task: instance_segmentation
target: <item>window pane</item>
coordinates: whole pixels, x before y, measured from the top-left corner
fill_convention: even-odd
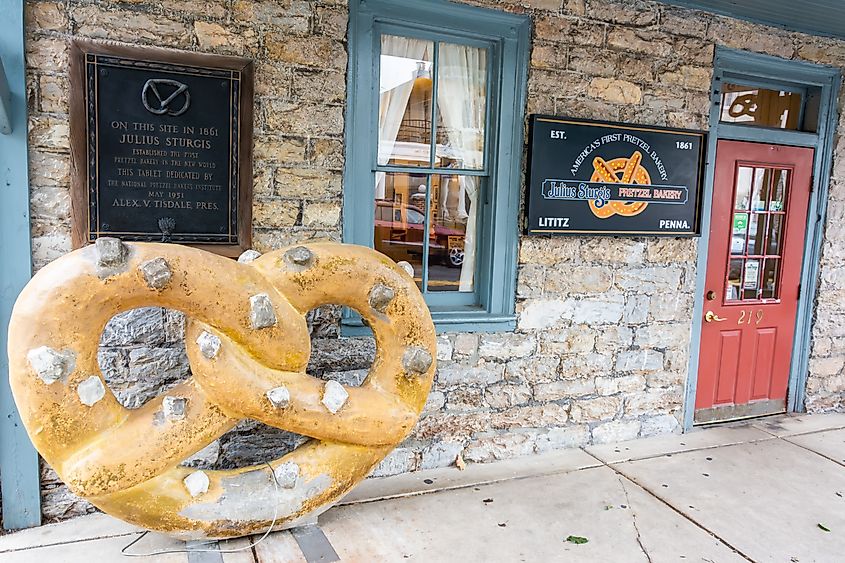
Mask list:
[[[728,301],[740,299],[740,286],[741,282],[740,278],[743,266],[743,259],[732,259],[729,261],[728,278],[728,282],[726,286],[726,291],[725,300]]]
[[[767,168],[754,168],[754,174],[753,191],[751,200],[752,202],[752,210],[759,211],[765,211],[767,208],[767,203],[769,195],[771,180],[772,170]]]
[[[743,166],[739,166],[737,173],[735,204],[735,209],[741,210],[745,210],[749,209],[751,190],[753,175],[753,168]]]
[[[382,35],[381,42],[379,87],[378,165],[430,166],[430,151],[432,103],[432,76],[433,42],[391,35]]]
[[[748,227],[748,213],[735,213],[734,212],[730,254],[739,255],[743,254],[743,250],[745,245],[746,234]]]
[[[768,230],[768,244],[767,255],[782,255],[782,239],[784,216],[785,215],[777,214],[770,215]]]
[[[779,169],[774,171],[774,177],[772,194],[769,206],[769,211],[783,211],[786,209],[787,197],[787,191],[789,176],[789,170]]]
[[[483,169],[484,164],[484,145],[487,99],[487,49],[439,42],[438,66],[436,70],[438,127],[435,166],[446,168]]]
[[[422,288],[423,263],[423,249],[425,237],[425,206],[426,176],[419,174],[397,173],[385,173],[377,172],[377,184],[380,177],[382,184],[382,196],[375,199],[374,248],[396,261],[405,261],[412,265],[417,286]]]
[[[743,272],[743,281],[742,288],[743,290],[742,299],[757,299],[759,286],[760,270],[761,260],[757,259],[749,259],[745,261]]]
[[[751,213],[748,234],[747,249],[746,254],[751,255],[759,255],[765,253],[763,246],[764,237],[766,233],[766,224],[767,214]]]
[[[734,84],[726,83],[722,86],[720,122],[737,123],[767,127],[796,130],[799,128],[799,121],[802,100],[799,93],[758,88]]]
[[[476,249],[476,224],[478,194],[481,182],[480,178],[470,176],[445,175],[432,177],[431,215],[433,228],[430,233],[429,256],[428,291],[451,291],[470,292],[474,290],[474,277]]]
[[[764,266],[762,290],[761,298],[766,299],[773,299],[778,298],[779,294],[778,281],[780,265],[780,260],[776,259],[767,259]]]

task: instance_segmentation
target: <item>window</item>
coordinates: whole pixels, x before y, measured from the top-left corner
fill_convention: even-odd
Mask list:
[[[406,262],[440,329],[465,330],[512,329],[518,233],[517,220],[522,163],[523,123],[529,28],[529,18],[435,0],[355,0],[350,3],[349,49],[350,53],[349,97],[344,202],[344,241],[373,247],[398,262]],[[360,318],[350,313],[343,323],[348,327],[360,326]]]

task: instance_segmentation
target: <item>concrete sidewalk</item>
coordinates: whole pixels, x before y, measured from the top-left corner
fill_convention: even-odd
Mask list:
[[[675,435],[593,447],[458,469],[441,469],[365,481],[340,504],[320,517],[318,526],[272,534],[252,548],[257,536],[205,546],[187,545],[153,533],[141,536],[141,530],[100,514],[0,537],[0,562],[98,562],[126,561],[120,550],[137,538],[127,553],[140,554],[172,549],[183,552],[146,557],[147,561],[206,563],[263,563],[343,560],[353,562],[400,561],[488,561],[701,562],[766,561],[809,563],[845,561],[845,414],[777,417]],[[587,539],[585,544],[566,540],[571,536]]]

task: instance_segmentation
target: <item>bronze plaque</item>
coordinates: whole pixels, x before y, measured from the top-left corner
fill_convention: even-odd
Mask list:
[[[74,43],[73,70],[71,139],[76,160],[74,190],[75,245],[79,246],[106,235],[136,241],[160,241],[204,245],[230,255],[250,246],[251,225],[252,63],[249,59],[79,41]]]

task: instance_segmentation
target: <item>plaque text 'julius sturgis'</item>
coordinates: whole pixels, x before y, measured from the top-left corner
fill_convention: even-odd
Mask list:
[[[239,70],[149,61],[89,52],[85,54],[86,136],[87,143],[88,241],[104,236],[115,236],[127,240],[161,241],[202,244],[239,244],[239,215],[240,163],[242,74]]]

